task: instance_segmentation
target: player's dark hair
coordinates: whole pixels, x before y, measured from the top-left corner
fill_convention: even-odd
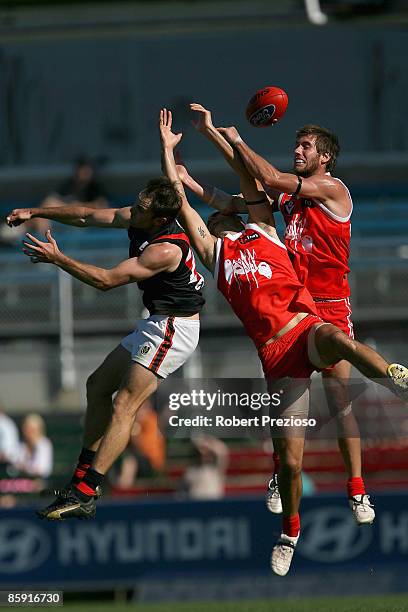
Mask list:
[[[150,210],[152,211],[154,217],[166,217],[170,219],[175,219],[180,211],[182,204],[182,200],[179,192],[173,183],[166,176],[150,179],[144,190],[145,197],[151,198]]]
[[[213,213],[208,217],[207,222],[207,226],[210,233],[212,233],[213,226],[213,222],[220,218],[224,218],[226,220],[230,219],[231,225],[229,231],[233,232],[234,231],[238,231],[236,227],[234,228],[232,221],[237,220],[241,223],[242,227],[241,229],[244,229],[244,224],[241,217],[237,214],[229,214],[227,215],[221,211],[217,211]]]
[[[222,211],[216,210],[216,211],[210,214],[207,219],[207,225],[213,221],[213,220],[217,219],[218,216],[222,214]]]
[[[305,136],[316,136],[316,149],[319,154],[330,154],[330,159],[326,165],[326,169],[329,173],[334,170],[340,150],[338,138],[334,133],[323,127],[311,124],[301,127],[296,133],[296,139],[298,140]]]

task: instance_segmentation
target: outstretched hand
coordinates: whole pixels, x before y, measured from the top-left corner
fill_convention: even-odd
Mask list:
[[[190,109],[196,112],[197,116],[196,120],[192,120],[191,123],[196,130],[201,133],[205,133],[208,129],[214,128],[212,121],[212,116],[210,111],[198,103],[190,103]]]
[[[239,142],[242,142],[242,138],[241,138],[239,133],[235,127],[231,126],[231,127],[224,128],[226,127],[221,127],[217,128],[217,131],[233,146]]]
[[[61,253],[55,240],[52,236],[51,232],[49,229],[46,233],[47,242],[43,242],[38,239],[29,233],[26,234],[27,238],[32,242],[24,241],[23,244],[24,246],[23,251],[30,259],[32,263],[56,263],[58,260]]]
[[[32,217],[31,209],[27,208],[20,209],[15,209],[6,217],[6,221],[9,227],[18,226],[28,220]]]
[[[176,134],[172,132],[172,114],[170,110],[163,108],[160,112],[159,125],[161,142],[163,148],[169,148],[173,150],[177,145],[180,141],[182,137],[182,133]]]

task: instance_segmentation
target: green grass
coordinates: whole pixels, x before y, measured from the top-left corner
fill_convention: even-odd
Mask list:
[[[249,601],[232,602],[180,603],[146,604],[122,604],[111,602],[103,603],[68,603],[60,610],[76,612],[103,612],[107,611],[116,612],[408,612],[408,594],[402,595],[363,597],[331,598],[306,598],[289,600]],[[38,610],[50,611],[50,608],[34,608]]]

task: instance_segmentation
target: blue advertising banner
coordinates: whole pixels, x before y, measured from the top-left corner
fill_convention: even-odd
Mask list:
[[[164,501],[158,502],[98,503],[97,520],[85,521],[43,522],[36,517],[32,508],[18,508],[0,511],[0,588],[30,586],[53,586],[61,588],[116,588],[151,579],[202,577],[226,575],[231,577],[264,576],[270,574],[269,563],[271,549],[280,531],[280,517],[269,513],[261,498],[240,498],[209,502]],[[321,581],[325,573],[361,573],[375,580],[384,571],[392,574],[395,589],[405,582],[408,566],[408,512],[405,495],[384,495],[376,497],[377,518],[373,526],[357,527],[344,497],[322,496],[307,498],[302,502],[302,533],[290,574],[298,576],[316,575]]]

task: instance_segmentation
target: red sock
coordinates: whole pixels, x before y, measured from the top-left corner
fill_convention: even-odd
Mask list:
[[[277,474],[278,474],[280,467],[280,458],[278,453],[277,452],[273,452],[274,470],[274,475]]]
[[[71,484],[77,484],[82,481],[91,465],[96,453],[97,452],[84,448],[83,448],[79,457],[77,465],[71,480]]]
[[[78,464],[74,472],[71,482],[75,484],[79,483],[84,477],[87,471],[91,464],[79,463]]]
[[[105,479],[105,475],[96,471],[92,467],[88,469],[86,474],[83,480],[77,484],[75,486],[79,494],[79,497],[83,499],[87,497],[91,497],[96,495],[97,487],[102,485]]]
[[[284,534],[290,537],[298,537],[300,530],[300,517],[298,513],[289,517],[283,517],[283,528],[282,530]]]
[[[347,482],[347,492],[349,497],[353,497],[356,495],[364,495],[366,492],[364,482],[362,478],[360,477],[352,477],[354,478],[349,478]]]
[[[85,496],[90,497],[94,496],[96,493],[95,488],[91,487],[82,481],[75,485],[76,489],[85,495]]]

